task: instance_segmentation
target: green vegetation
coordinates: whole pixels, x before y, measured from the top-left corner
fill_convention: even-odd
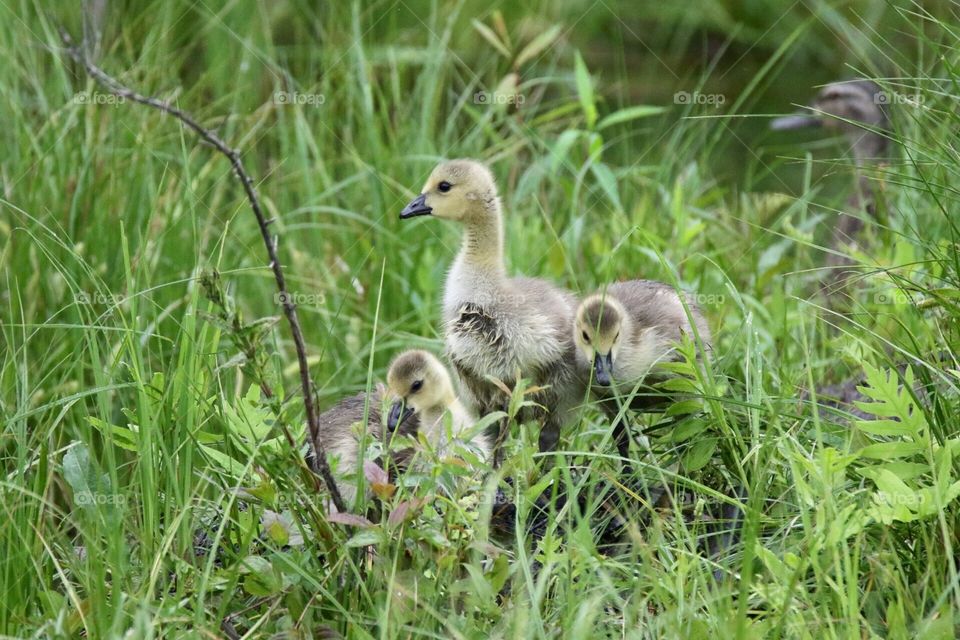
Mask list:
[[[295,353],[281,311],[257,226],[227,162],[173,119],[106,93],[61,54],[57,25],[82,35],[81,7],[15,0],[0,8],[0,418],[0,636],[43,638],[320,637],[323,630],[348,637],[953,638],[959,633],[960,579],[957,568],[960,420],[957,346],[960,291],[957,224],[959,21],[954,3],[883,1],[777,3],[706,0],[694,3],[349,1],[108,3],[96,61],[124,83],[182,106],[240,150],[269,212],[302,321],[321,407],[372,385],[402,348],[443,349],[438,315],[444,274],[458,246],[457,229],[429,219],[401,223],[396,216],[440,157],[475,156],[490,162],[504,193],[510,266],[518,272],[551,278],[582,294],[618,278],[656,278],[697,293],[716,335],[716,361],[704,373],[686,364],[696,401],[678,406],[679,425],[651,433],[655,453],[642,464],[646,478],[672,477],[714,504],[731,482],[748,487],[742,536],[726,555],[712,559],[697,551],[698,528],[667,510],[651,515],[627,494],[630,546],[623,556],[597,552],[598,488],[619,470],[608,421],[588,405],[580,430],[564,434],[562,463],[540,476],[535,429],[515,424],[504,472],[517,482],[502,486],[527,521],[531,502],[550,482],[587,496],[587,507],[558,509],[542,538],[497,539],[486,524],[498,477],[459,484],[463,468],[442,461],[415,486],[374,487],[387,504],[373,527],[328,523],[322,497],[298,474],[282,423],[299,439],[304,429]],[[790,112],[826,82],[858,75],[873,77],[896,99],[891,160],[866,169],[878,184],[885,221],[869,223],[858,247],[846,247],[857,274],[837,296],[823,293],[830,228],[852,189],[854,168],[838,138],[767,131],[768,115]],[[879,420],[814,407],[814,388],[865,377],[871,382],[859,407]],[[220,307],[209,296],[214,271],[225,297]]]

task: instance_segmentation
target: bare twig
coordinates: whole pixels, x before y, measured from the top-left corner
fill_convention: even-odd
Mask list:
[[[292,297],[288,294],[280,261],[268,228],[271,221],[266,218],[255,190],[253,181],[243,166],[239,151],[230,147],[216,133],[200,124],[191,115],[171,104],[153,97],[143,95],[125,86],[88,59],[82,47],[75,44],[69,34],[61,27],[60,35],[66,49],[66,53],[84,68],[87,74],[115,95],[152,107],[177,119],[193,131],[205,142],[227,157],[243,187],[259,226],[262,238],[265,244],[284,310],[293,338],[298,359],[302,390],[313,454],[314,463],[330,493],[335,507],[342,512],[347,510],[334,480],[320,438],[319,418],[312,390],[312,383],[309,372],[305,344]]]

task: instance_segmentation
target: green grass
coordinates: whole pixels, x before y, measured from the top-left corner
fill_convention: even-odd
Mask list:
[[[564,455],[550,476],[541,477],[534,428],[515,424],[505,469],[522,517],[549,480],[589,497],[586,509],[560,508],[542,538],[503,540],[488,532],[486,518],[498,476],[459,483],[456,465],[444,464],[417,486],[401,486],[374,528],[356,529],[326,522],[322,499],[298,474],[277,421],[303,433],[295,353],[283,322],[256,335],[261,360],[239,363],[238,336],[220,324],[199,279],[215,270],[243,323],[281,315],[258,229],[227,162],[170,118],[134,103],[115,104],[58,52],[57,23],[81,34],[80,9],[15,0],[0,8],[0,274],[0,636],[42,638],[223,637],[222,620],[246,637],[313,637],[325,626],[347,637],[612,637],[951,638],[959,632],[958,528],[958,343],[957,110],[960,21],[950,3],[804,2],[787,11],[762,3],[702,2],[683,10],[624,2],[503,4],[507,57],[485,41],[471,19],[497,30],[490,3],[369,2],[161,3],[110,7],[97,62],[128,84],[178,103],[241,150],[274,223],[290,290],[296,294],[322,408],[383,378],[389,358],[408,346],[442,351],[439,310],[444,274],[457,248],[457,229],[432,219],[401,223],[396,216],[440,157],[475,156],[491,163],[504,193],[511,269],[552,279],[582,294],[617,278],[653,277],[699,293],[716,338],[716,360],[708,371],[689,370],[700,409],[653,439],[657,453],[641,467],[646,479],[674,478],[699,494],[697,509],[724,500],[723,488],[737,482],[749,488],[741,539],[718,561],[697,551],[698,526],[660,512],[642,529],[643,509],[626,493],[630,545],[627,554],[607,558],[596,550],[597,489],[618,470],[607,421],[587,405],[580,429],[564,434]],[[828,81],[857,74],[876,76],[889,91],[921,100],[895,108],[895,154],[871,173],[883,187],[889,223],[871,225],[852,254],[861,276],[837,298],[819,294],[832,215],[845,207],[854,168],[836,139],[767,133],[765,114],[788,112]],[[807,390],[867,375],[872,381],[871,409],[888,422],[855,423],[843,412],[815,411]],[[555,25],[560,36],[519,67],[520,110],[475,103],[474,94],[501,86],[520,50]],[[917,396],[883,374],[903,363],[937,393]],[[674,104],[675,91],[723,95],[722,106]],[[607,127],[604,118],[637,104],[664,108]],[[387,513],[418,496],[432,498],[398,526]],[[279,104],[277,92],[323,97],[322,104]],[[256,377],[269,382],[281,404],[261,400]],[[267,511],[287,513],[282,526],[262,521]]]

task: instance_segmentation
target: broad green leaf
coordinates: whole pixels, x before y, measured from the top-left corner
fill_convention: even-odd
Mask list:
[[[700,469],[708,463],[713,454],[716,449],[718,442],[718,438],[705,438],[692,444],[690,448],[683,456],[682,463],[685,470],[689,472],[695,471]]]
[[[73,491],[75,504],[83,508],[94,508],[98,505],[111,503],[109,499],[113,494],[108,474],[99,474],[99,468],[91,458],[89,449],[85,443],[77,441],[63,456],[62,465],[64,478]]]
[[[703,404],[701,400],[697,399],[680,400],[672,404],[668,407],[664,414],[667,417],[697,413],[703,410]]]
[[[345,543],[347,547],[361,547],[381,544],[384,538],[382,530],[378,527],[372,527],[362,530],[355,534]]]
[[[669,433],[669,439],[674,442],[682,442],[690,439],[706,430],[708,426],[708,422],[700,418],[690,418],[684,420],[675,428]]]

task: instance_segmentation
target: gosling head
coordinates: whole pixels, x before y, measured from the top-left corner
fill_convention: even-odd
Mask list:
[[[595,294],[584,300],[577,312],[574,325],[574,340],[578,348],[588,361],[592,363],[596,383],[603,386],[610,386],[613,376],[613,367],[618,355],[623,336],[630,321],[627,312],[615,298],[601,294]]]
[[[403,353],[396,357],[388,370],[387,379],[388,392],[393,400],[387,421],[387,427],[391,433],[396,431],[411,415],[445,409],[455,398],[452,382],[447,370],[433,354],[420,350],[411,350]]]
[[[817,127],[837,131],[845,135],[851,143],[858,159],[878,155],[886,149],[887,140],[885,136],[869,129],[889,129],[889,119],[884,108],[888,101],[887,96],[879,86],[872,81],[860,79],[827,84],[820,92],[809,109],[814,112],[781,117],[772,121],[771,128],[781,130]]]
[[[421,194],[411,201],[399,214],[401,219],[424,215],[465,222],[492,215],[496,211],[498,204],[497,188],[492,174],[484,164],[474,160],[462,159],[443,162],[434,169],[423,187]]]

